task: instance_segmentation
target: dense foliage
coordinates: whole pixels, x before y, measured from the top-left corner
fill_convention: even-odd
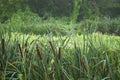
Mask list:
[[[16,13],[16,11],[21,10],[23,11],[29,8],[32,12],[37,13],[38,15],[43,17],[44,16],[46,18],[50,16],[55,16],[59,17],[64,16],[62,17],[68,16],[72,16],[72,17],[74,21],[74,18],[79,21],[82,19],[87,18],[93,18],[95,16],[108,16],[115,17],[119,16],[120,12],[120,1],[118,0],[108,0],[110,1],[104,0],[91,0],[93,1],[89,0],[56,0],[58,1],[54,0],[0,0],[0,22],[4,22],[5,21],[12,16],[13,13]]]

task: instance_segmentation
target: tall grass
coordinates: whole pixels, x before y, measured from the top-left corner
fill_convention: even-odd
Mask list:
[[[120,38],[117,36],[113,36],[103,35],[99,33],[89,34],[86,33],[80,36],[79,35],[75,35],[60,37],[55,37],[50,34],[45,36],[46,35],[40,36],[34,35],[30,35],[18,33],[9,33],[11,34],[5,33],[7,34],[1,34],[2,38],[0,40],[1,40],[0,47],[0,56],[1,54],[0,61],[0,71],[1,75],[0,78],[1,80],[12,79],[17,79],[24,80],[29,79],[52,80],[82,80],[80,79],[89,80],[104,80],[109,79],[114,80],[118,80],[120,79],[119,75],[120,75],[119,67],[120,65],[119,60],[120,54],[119,56],[120,50]],[[3,41],[4,43],[4,48],[5,52],[3,57]]]

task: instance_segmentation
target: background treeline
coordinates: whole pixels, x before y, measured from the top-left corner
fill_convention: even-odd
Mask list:
[[[50,16],[59,17],[72,17],[70,18],[74,20],[80,21],[81,19],[90,18],[94,18],[94,16],[103,16],[118,17],[120,13],[120,0],[108,0],[110,1],[106,0],[0,0],[0,22],[3,22],[12,16],[13,13],[17,13],[15,12],[19,10],[25,11],[27,7],[28,8],[33,12],[36,13],[40,16],[46,18]]]
[[[80,34],[85,31],[92,33],[95,32],[100,32],[110,34],[120,35],[120,0],[108,0],[110,1],[104,0],[0,0],[0,23],[2,23],[4,27],[3,28],[7,30],[9,27],[10,29],[8,30],[15,31],[16,31],[24,33],[30,33],[39,34],[43,35],[43,34],[52,32],[53,34],[57,34],[58,32],[63,35],[74,33]]]

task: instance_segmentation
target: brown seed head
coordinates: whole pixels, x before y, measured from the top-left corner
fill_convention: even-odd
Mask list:
[[[38,47],[38,44],[36,44],[36,48],[37,54],[40,59],[41,61],[42,59],[41,53]]]
[[[21,57],[23,57],[21,45],[20,47],[20,44],[18,44],[19,54],[20,52]]]
[[[59,47],[58,56],[59,61],[60,60],[61,54],[61,47]]]

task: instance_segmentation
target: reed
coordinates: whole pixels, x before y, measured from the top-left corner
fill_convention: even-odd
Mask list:
[[[54,46],[53,45],[51,41],[49,41],[50,46],[53,52],[54,56],[56,55],[55,52]]]
[[[21,57],[23,57],[23,54],[22,49],[20,44],[18,44],[19,54],[20,52]]]
[[[38,44],[36,44],[36,48],[37,54],[40,60],[42,60],[42,56],[40,51],[38,47]]]
[[[59,47],[58,54],[58,60],[62,59],[61,58],[61,47]]]
[[[5,53],[5,40],[3,38],[1,42],[2,46],[2,55],[6,54]]]
[[[87,69],[85,63],[84,64],[83,60],[80,59],[80,63],[83,68],[84,71],[87,72]]]

